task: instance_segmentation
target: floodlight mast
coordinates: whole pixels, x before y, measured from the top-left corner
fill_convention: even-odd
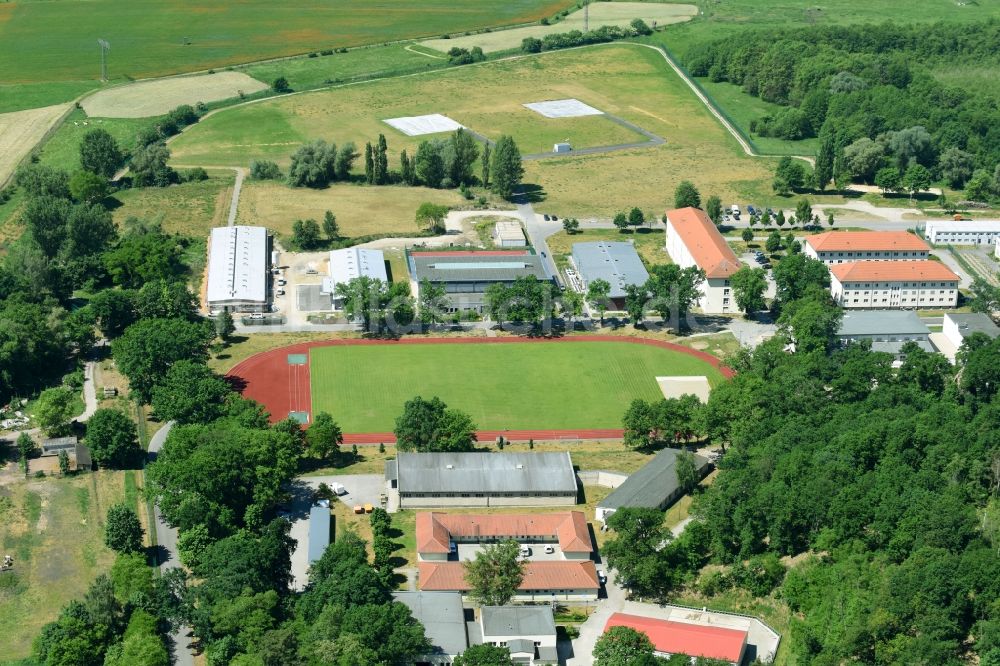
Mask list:
[[[97,42],[101,49],[101,80],[106,82],[108,79],[106,57],[107,53],[110,49],[110,43],[104,39],[98,39]]]
[[[584,0],[584,33],[589,32],[589,4],[590,4],[589,0]]]

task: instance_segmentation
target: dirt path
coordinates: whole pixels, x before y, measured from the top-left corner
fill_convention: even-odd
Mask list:
[[[243,181],[246,175],[247,170],[243,168],[235,168],[236,176],[230,207],[228,218],[228,226],[234,227],[237,215],[238,204],[242,187]]]
[[[73,107],[70,103],[34,109],[0,114],[0,189],[7,183],[20,163],[48,134]]]

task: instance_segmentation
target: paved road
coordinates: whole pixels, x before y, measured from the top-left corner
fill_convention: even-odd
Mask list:
[[[162,558],[159,564],[161,571],[180,567],[177,545],[178,531],[166,523],[160,513],[158,507],[154,507],[154,517],[157,541]],[[190,648],[189,641],[189,628],[181,627],[171,633],[170,637],[173,644],[173,663],[177,666],[194,666],[194,655]],[[169,421],[150,438],[148,450],[150,462],[155,460],[157,453],[161,450],[175,422]]]

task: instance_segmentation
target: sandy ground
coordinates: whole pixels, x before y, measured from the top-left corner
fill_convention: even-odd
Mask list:
[[[4,184],[20,162],[38,143],[70,107],[70,103],[36,109],[0,114],[0,187]]]
[[[421,45],[444,53],[453,47],[468,48],[479,46],[485,53],[520,47],[523,39],[531,37],[541,39],[547,35],[568,32],[574,30],[584,30],[584,12],[578,9],[561,21],[548,25],[538,25],[447,39],[424,40]],[[627,26],[635,18],[642,18],[652,27],[688,21],[698,14],[698,8],[690,4],[661,4],[638,2],[624,2],[604,3],[591,3],[589,10],[589,28],[593,30],[602,26]]]
[[[241,92],[250,93],[265,89],[267,85],[245,74],[237,72],[220,72],[211,74],[170,78],[137,82],[104,90],[88,97],[81,104],[90,117],[137,118],[161,115],[182,104],[195,104],[199,102],[208,102],[235,97]]]

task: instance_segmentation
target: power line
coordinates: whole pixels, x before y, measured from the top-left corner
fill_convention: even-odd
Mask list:
[[[108,80],[106,59],[107,53],[110,49],[110,43],[104,39],[98,39],[97,42],[101,49],[101,80],[104,81]]]

